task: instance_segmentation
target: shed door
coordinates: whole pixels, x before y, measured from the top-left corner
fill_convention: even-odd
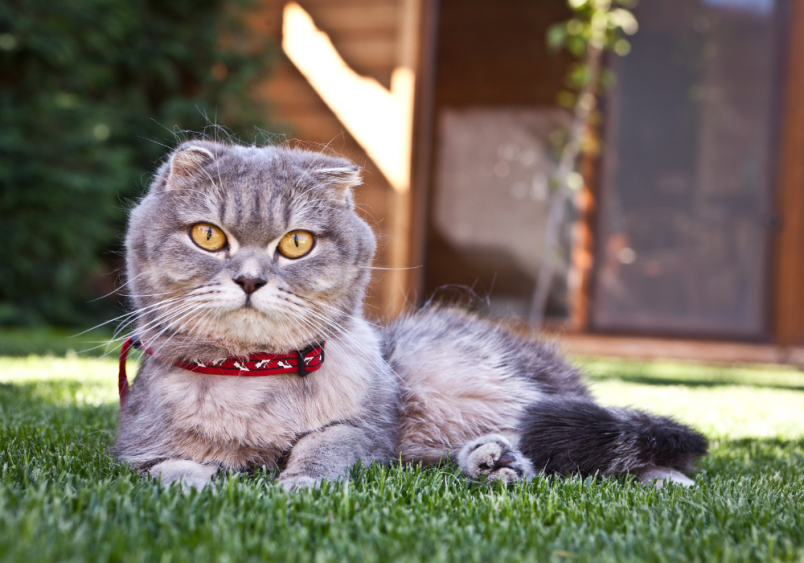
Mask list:
[[[772,190],[775,159],[776,107],[779,98],[782,6],[776,0],[655,0],[640,3],[635,13],[641,27],[632,42],[632,52],[619,62],[617,85],[609,101],[598,232],[591,320],[594,329],[737,337],[761,339],[766,335],[770,234],[773,225]]]

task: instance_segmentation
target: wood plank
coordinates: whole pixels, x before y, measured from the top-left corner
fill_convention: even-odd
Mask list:
[[[664,359],[687,360],[709,363],[717,363],[786,364],[804,367],[804,347],[792,347],[724,342],[705,342],[701,341],[632,337],[622,337],[591,335],[564,335],[556,338],[562,350],[568,353],[578,355],[653,360]]]
[[[436,57],[438,34],[439,0],[422,0],[420,11],[420,39],[416,55],[418,67],[415,99],[412,161],[410,215],[408,265],[406,286],[409,303],[417,307],[424,299],[424,272],[427,226],[427,204],[432,184],[432,158],[434,141],[434,120]]]
[[[378,31],[389,33],[397,33],[400,4],[399,0],[390,0],[386,2],[380,2],[376,0],[363,1],[343,0],[317,2],[313,0],[299,0],[299,4],[314,18],[317,26],[327,32],[374,33]],[[257,19],[252,28],[258,29],[278,38],[281,33],[283,8],[288,0],[261,0],[258,9],[250,10],[249,19]]]
[[[305,9],[314,9],[318,7],[327,7],[335,4],[341,6],[369,7],[378,6],[397,6],[400,4],[400,0],[300,0],[298,4],[302,5]]]
[[[275,72],[269,79],[257,84],[254,89],[260,97],[271,100],[272,104],[295,106],[307,104],[314,107],[327,107],[325,103],[303,78],[299,76],[282,76]],[[385,76],[390,81],[390,71]]]
[[[360,67],[368,67],[379,70],[391,70],[396,64],[397,56],[396,49],[397,45],[394,37],[381,38],[364,38],[331,34],[332,43],[346,62],[357,72],[361,73]]]
[[[567,52],[554,53],[549,50],[544,39],[548,27],[553,23],[568,19],[571,14],[565,0],[553,0],[536,2],[524,0],[441,0],[437,60],[436,107],[523,105],[555,106],[557,92],[564,88],[567,65],[575,61]]]
[[[321,106],[326,107],[326,105],[308,84],[293,77],[282,78],[278,77],[272,77],[271,79],[257,85],[255,89],[260,96],[271,100],[273,105],[300,105]]]
[[[804,1],[792,2],[792,10],[786,95],[782,124],[782,135],[778,206],[781,223],[776,242],[776,272],[774,319],[775,340],[780,344],[804,344]]]
[[[328,31],[349,32],[388,30],[396,33],[398,25],[399,9],[395,3],[383,4],[355,5],[342,2],[332,3],[327,4],[311,5],[310,12],[319,27]],[[300,4],[306,7],[307,1]]]
[[[256,4],[259,8],[266,9],[277,9],[281,10],[289,1],[294,1],[301,5],[306,11],[323,9],[358,8],[371,9],[377,7],[385,7],[398,8],[401,0],[257,0]]]

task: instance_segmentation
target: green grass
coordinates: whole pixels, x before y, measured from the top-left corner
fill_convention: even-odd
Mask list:
[[[470,484],[458,477],[453,467],[430,468],[375,467],[355,473],[353,481],[289,495],[273,486],[271,473],[224,475],[218,489],[185,494],[138,477],[108,455],[117,417],[116,358],[83,358],[69,355],[0,357],[0,561],[233,561],[595,561],[804,561],[804,373],[789,369],[761,367],[731,369],[668,363],[636,363],[586,359],[596,395],[606,404],[626,404],[674,415],[701,428],[712,439],[712,454],[702,461],[695,489],[669,488],[658,492],[629,480],[536,479],[509,489]]]
[[[112,330],[106,326],[86,332],[74,329],[49,327],[45,328],[28,328],[4,329],[0,330],[0,356],[8,356],[23,357],[34,354],[65,356],[97,357],[105,354],[111,350],[104,344],[112,338]]]

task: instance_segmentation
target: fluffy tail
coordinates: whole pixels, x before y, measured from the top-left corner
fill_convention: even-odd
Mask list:
[[[549,398],[530,406],[523,420],[519,446],[521,451],[530,458],[536,471],[565,475],[572,474],[591,475],[599,472],[603,475],[637,473],[646,468],[655,467],[671,468],[680,471],[690,471],[694,461],[707,453],[707,439],[694,430],[671,419],[627,409],[601,407],[586,399],[564,398]]]

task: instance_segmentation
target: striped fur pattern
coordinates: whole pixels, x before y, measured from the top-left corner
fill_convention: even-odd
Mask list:
[[[561,474],[636,474],[645,481],[691,483],[683,474],[707,449],[702,436],[672,420],[635,411],[604,408],[593,403],[580,373],[551,346],[461,310],[431,306],[378,328],[363,318],[362,302],[376,245],[372,230],[355,212],[351,190],[360,183],[359,169],[341,158],[282,146],[250,147],[199,140],[180,145],[157,171],[148,193],[132,211],[127,236],[127,283],[133,307],[129,321],[156,356],[146,356],[122,412],[115,454],[165,482],[181,482],[186,488],[208,485],[217,471],[264,466],[281,468],[279,483],[287,489],[315,486],[322,480],[346,479],[353,464],[403,462],[432,464],[451,458],[470,479],[511,482],[542,472]],[[210,360],[259,352],[286,353],[327,340],[326,362],[304,379],[292,374],[258,378],[237,378],[195,373],[170,365],[173,360],[188,358]],[[276,251],[279,240],[291,230],[309,230],[317,239],[310,254],[292,261]],[[229,246],[217,252],[205,251],[190,240],[189,227],[200,222],[213,224],[226,234]],[[245,277],[260,281],[251,293],[235,280]]]

